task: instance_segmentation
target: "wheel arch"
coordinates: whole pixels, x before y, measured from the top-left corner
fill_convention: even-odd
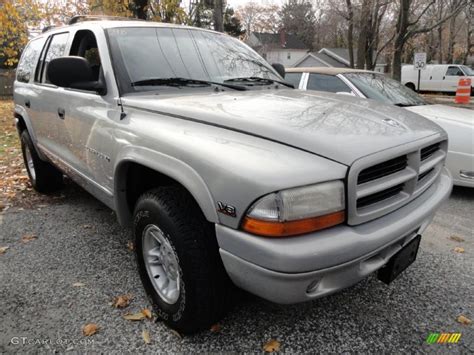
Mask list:
[[[176,184],[180,185],[189,192],[201,209],[204,215],[209,222],[218,223],[219,221],[212,195],[207,186],[201,177],[195,170],[185,163],[169,156],[143,148],[134,148],[119,159],[116,165],[114,175],[114,199],[116,213],[120,224],[124,226],[131,226],[134,205],[139,196],[144,192],[152,188],[165,185]]]

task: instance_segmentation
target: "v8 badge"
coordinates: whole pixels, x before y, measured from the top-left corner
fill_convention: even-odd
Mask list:
[[[218,209],[216,210],[221,213],[232,217],[236,217],[236,209],[234,206],[218,201],[217,203]]]

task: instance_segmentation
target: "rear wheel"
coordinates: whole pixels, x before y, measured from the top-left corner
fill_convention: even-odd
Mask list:
[[[218,247],[213,226],[207,222],[198,205],[185,189],[177,186],[155,188],[141,196],[136,204],[134,215],[134,232],[139,272],[144,286],[154,305],[156,313],[168,326],[182,333],[191,333],[201,330],[207,329],[224,315],[229,305],[232,286],[223,267],[218,251]]]
[[[63,183],[63,174],[51,164],[40,159],[36,150],[27,131],[25,129],[21,134],[20,139],[24,162],[30,181],[34,189],[39,192],[44,193],[55,191],[61,187]]]
[[[415,85],[412,83],[406,83],[405,86],[414,91],[416,91]]]

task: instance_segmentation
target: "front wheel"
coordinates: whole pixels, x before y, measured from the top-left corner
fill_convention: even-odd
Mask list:
[[[136,204],[134,215],[134,234],[136,246],[136,253],[139,271],[144,287],[153,302],[156,313],[168,326],[182,333],[191,333],[201,330],[207,329],[224,315],[229,305],[232,286],[224,269],[218,251],[218,247],[213,226],[207,222],[198,205],[186,190],[176,186],[155,188],[141,196]]]
[[[25,129],[20,136],[22,150],[24,162],[31,184],[35,190],[42,193],[46,193],[54,191],[60,188],[63,183],[63,176],[61,172],[49,163],[41,160],[33,144],[30,135]]]

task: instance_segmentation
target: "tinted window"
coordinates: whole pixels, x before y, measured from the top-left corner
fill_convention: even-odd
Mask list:
[[[302,73],[286,73],[285,76],[285,81],[289,83],[295,85],[293,86],[298,89],[302,74]]]
[[[33,75],[35,70],[39,55],[43,47],[45,42],[45,38],[40,38],[30,42],[23,52],[21,59],[17,68],[17,80],[21,82],[28,82]]]
[[[59,57],[64,56],[67,43],[69,35],[69,33],[62,33],[53,36],[48,47],[46,55],[44,59],[44,63],[42,71],[41,80],[42,83],[51,83],[46,76],[47,66],[51,60]]]
[[[260,77],[281,80],[272,67],[251,49],[239,41],[228,36],[207,31],[178,28],[119,28],[108,30],[112,53],[120,80],[121,89],[125,91],[152,90],[168,90],[167,86],[131,86],[133,82],[151,79],[183,78],[218,82],[222,83],[226,80],[244,77]]]
[[[451,66],[447,68],[446,76],[463,76],[464,74],[460,68],[456,66]]]
[[[310,74],[307,86],[307,90],[313,90],[329,92],[335,93],[340,92],[351,92],[351,89],[341,80],[338,77],[329,75],[321,74]]]

